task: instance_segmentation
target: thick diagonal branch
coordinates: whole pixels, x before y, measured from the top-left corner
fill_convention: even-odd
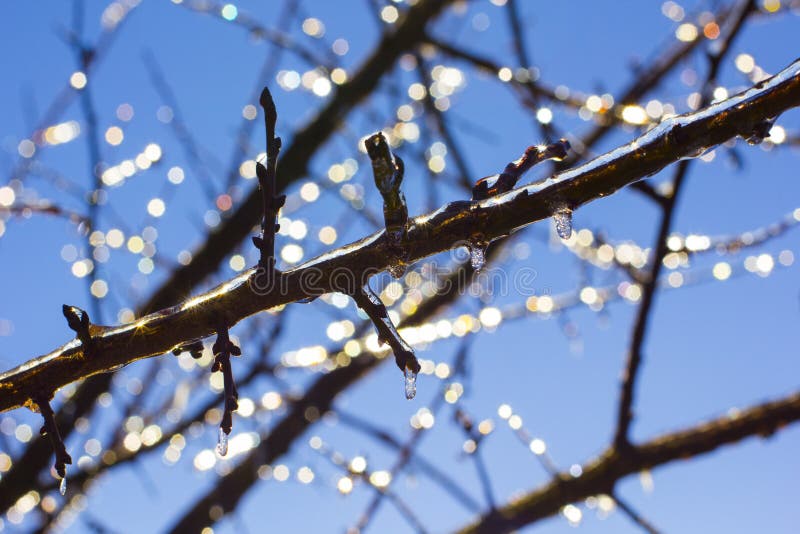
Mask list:
[[[738,135],[749,137],[758,124],[800,104],[800,61],[796,61],[777,75],[736,96],[694,113],[673,117],[631,142],[584,164],[541,181],[476,203],[464,201],[452,202],[436,211],[410,220],[404,245],[409,263],[458,246],[477,231],[490,240],[506,235],[523,226],[552,216],[552,205],[565,203],[575,208],[613,193],[623,187],[655,173],[679,159],[696,156],[705,150]],[[137,360],[162,354],[187,341],[212,335],[221,317],[229,326],[256,312],[323,293],[342,290],[342,275],[348,276],[349,288],[363,286],[369,276],[390,266],[390,255],[381,232],[323,255],[282,274],[279,286],[268,292],[253,291],[257,270],[251,269],[211,290],[178,305],[146,316],[130,324],[114,327],[99,327],[93,339],[97,354],[85,359],[80,343],[75,341],[0,375],[0,411],[28,404],[33,393],[47,388],[55,390],[76,380],[111,370]]]

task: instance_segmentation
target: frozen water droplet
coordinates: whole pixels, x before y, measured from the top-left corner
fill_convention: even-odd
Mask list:
[[[397,264],[395,265],[391,265],[388,269],[392,277],[396,279],[400,279],[404,274],[406,270],[405,266],[401,264]]]
[[[561,208],[556,211],[553,217],[557,234],[560,238],[565,240],[570,238],[572,233],[572,210],[568,208]]]
[[[755,146],[760,144],[763,142],[764,138],[759,135],[750,135],[746,140],[747,144],[751,146]]]
[[[679,158],[679,160],[690,160],[698,158],[704,155],[707,150],[705,147],[700,147],[696,149]]]
[[[219,431],[218,442],[216,450],[220,456],[226,456],[228,449],[228,436],[220,426]]]
[[[66,476],[61,479],[59,486],[59,491],[62,496],[65,495],[67,487],[67,480]]]
[[[761,144],[768,135],[773,125],[774,119],[769,119],[760,122],[755,125],[746,140],[747,143],[752,146]]]
[[[416,385],[417,373],[410,368],[411,367],[406,366],[404,371],[405,381],[405,394],[406,398],[410,400],[414,398],[416,394]]]
[[[470,253],[470,261],[472,268],[476,271],[480,271],[484,267],[486,259],[485,255],[487,244],[484,242],[474,240],[470,241],[468,246]]]

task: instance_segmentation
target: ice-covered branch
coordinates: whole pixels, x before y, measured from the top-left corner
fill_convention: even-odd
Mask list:
[[[420,370],[420,365],[412,349],[402,338],[397,331],[389,316],[385,306],[367,283],[351,295],[357,304],[368,316],[373,323],[378,334],[379,340],[389,344],[394,354],[397,366],[405,373],[405,394],[408,399],[414,398],[416,391],[416,377]]]
[[[795,61],[781,72],[742,93],[693,113],[670,118],[631,142],[584,164],[530,185],[479,202],[455,201],[435,211],[409,220],[404,247],[409,262],[459,246],[477,233],[490,241],[531,223],[552,216],[557,206],[567,205],[573,208],[613,193],[623,187],[655,173],[680,159],[696,157],[708,149],[735,136],[751,138],[764,121],[800,104],[800,61]],[[362,287],[370,275],[390,267],[391,259],[382,231],[360,241],[322,255],[280,275],[273,287],[258,287],[257,269],[253,268],[205,293],[141,318],[129,324],[113,327],[96,327],[91,339],[96,351],[88,358],[79,341],[72,341],[47,354],[0,375],[0,410],[4,411],[25,405],[34,393],[43,389],[55,390],[76,380],[115,369],[138,360],[163,354],[188,341],[213,335],[221,319],[229,326],[256,312],[324,293],[343,290],[342,283],[355,287]]]

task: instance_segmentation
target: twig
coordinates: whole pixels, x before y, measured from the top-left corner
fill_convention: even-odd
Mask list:
[[[645,518],[634,509],[616,493],[611,497],[623,513],[633,521],[636,525],[640,526],[643,530],[649,534],[659,534],[659,531]]]
[[[427,531],[421,521],[416,515],[411,506],[407,504],[394,492],[387,486],[380,486],[374,483],[371,479],[373,474],[368,469],[358,470],[351,469],[351,462],[346,462],[344,455],[322,443],[319,447],[314,447],[316,451],[325,457],[332,464],[339,469],[347,473],[349,479],[359,478],[374,489],[379,494],[388,498],[392,504],[394,504],[401,516],[419,533],[426,533]],[[363,529],[358,531],[363,532]]]
[[[16,203],[11,206],[0,208],[0,214],[5,213],[9,213],[25,217],[28,213],[38,213],[47,214],[68,219],[72,223],[78,224],[82,223],[87,225],[88,228],[91,228],[88,217],[77,212],[63,208],[57,205],[49,203],[48,201],[40,201],[36,204]]]
[[[436,107],[434,100],[429,91],[425,91],[423,102],[425,113],[430,115],[433,120],[440,135],[448,148],[448,154],[451,155],[458,172],[458,183],[468,190],[472,187],[471,179],[473,175],[469,169],[462,151],[456,141],[449,124],[445,117],[443,112]],[[430,88],[432,81],[429,72],[429,66],[420,52],[414,55],[417,65],[417,72],[423,85]]]
[[[230,355],[241,356],[241,350],[229,338],[228,329],[225,324],[221,324],[217,331],[217,338],[212,348],[215,359],[211,371],[219,371],[223,372],[224,388],[224,411],[220,426],[219,441],[217,449],[221,456],[225,456],[227,452],[227,437],[232,431],[232,413],[238,409],[238,392],[234,380],[230,360]]]
[[[156,57],[150,50],[146,50],[142,56],[143,62],[148,72],[151,82],[162,100],[172,111],[172,119],[169,124],[174,135],[183,148],[185,158],[198,180],[198,183],[203,191],[208,202],[213,203],[216,196],[215,185],[213,180],[208,171],[208,167],[204,162],[200,153],[200,149],[192,133],[191,129],[184,119],[178,99],[160,67]]]
[[[314,67],[322,66],[328,70],[332,69],[331,62],[300,43],[287,34],[279,30],[262,25],[258,20],[243,12],[239,12],[233,22],[221,17],[221,8],[223,4],[215,2],[193,0],[186,2],[182,2],[178,5],[189,10],[209,15],[223,20],[228,24],[232,23],[245,29],[254,37],[264,39],[275,45],[296,55],[308,64]]]
[[[454,418],[467,437],[475,443],[475,449],[470,455],[474,462],[483,493],[489,510],[494,510],[496,506],[496,500],[492,488],[488,470],[481,454],[482,452],[480,445],[482,440],[485,436],[475,430],[472,420],[463,410],[459,408],[454,412]]]
[[[406,398],[411,399],[416,395],[416,377],[421,367],[412,349],[402,338],[398,333],[392,322],[384,305],[378,296],[373,292],[368,283],[351,294],[357,305],[368,315],[378,333],[379,343],[388,343],[394,353],[396,365],[404,372],[406,381],[405,388]]]
[[[387,239],[395,246],[399,246],[405,235],[408,218],[408,210],[405,197],[400,188],[404,175],[404,164],[402,159],[391,152],[385,137],[379,132],[365,139],[364,144],[372,165],[374,181],[383,199],[383,208]]]
[[[86,142],[88,150],[88,161],[89,173],[92,178],[92,183],[90,191],[86,199],[89,227],[93,229],[97,227],[100,208],[100,198],[103,193],[104,185],[101,175],[101,157],[99,130],[97,122],[97,115],[92,96],[94,81],[89,79],[80,92],[80,99],[81,107],[86,124]],[[84,11],[82,0],[73,2],[73,32],[71,36],[70,43],[76,54],[79,67],[83,72],[88,72],[92,59],[96,52],[94,48],[85,45],[82,40],[82,32]],[[92,313],[96,320],[102,323],[102,311],[99,299],[92,293],[91,288],[98,278],[98,269],[91,269],[86,279],[86,286],[90,299]],[[89,250],[95,249],[91,243],[91,233],[86,233],[86,244]]]
[[[61,479],[61,490],[62,496],[65,492],[66,486],[66,464],[72,464],[72,458],[67,452],[63,439],[62,439],[55,421],[55,417],[46,395],[38,394],[33,400],[37,406],[44,420],[44,424],[41,429],[40,433],[47,436],[51,444],[55,457],[54,467],[58,475]]]
[[[412,455],[411,461],[419,467],[419,471],[423,473],[441,487],[470,512],[475,513],[480,509],[479,503],[463,490],[459,484],[446,473],[417,453]],[[387,431],[380,428],[368,421],[338,409],[336,411],[339,422],[353,429],[365,434],[395,450],[401,450],[403,446],[399,439],[393,436]]]
[[[419,427],[414,429],[406,442],[399,452],[398,458],[390,470],[391,478],[389,484],[391,484],[399,473],[406,467],[412,456],[413,452],[420,442],[425,433],[423,427]],[[364,531],[371,521],[380,506],[384,493],[378,492],[369,503],[360,518],[356,526],[357,530]],[[456,355],[456,360],[455,371],[460,374],[463,370],[463,363],[467,354],[470,341],[464,339]],[[444,399],[445,387],[433,399],[429,404],[431,413],[436,416],[444,403]]]
[[[278,155],[281,147],[281,139],[275,136],[275,128],[277,117],[277,111],[269,89],[265,86],[261,94],[260,103],[264,111],[264,115],[266,135],[266,165],[256,162],[256,170],[262,195],[263,215],[261,226],[262,232],[261,236],[252,238],[253,243],[260,251],[259,268],[263,269],[269,284],[274,279],[276,258],[274,256],[275,234],[280,227],[276,222],[279,209],[283,206],[286,199],[285,195],[276,196],[276,168]]]
[[[87,312],[77,307],[64,304],[62,307],[62,312],[67,321],[69,328],[76,332],[76,336],[81,342],[82,352],[85,357],[92,357],[95,349],[90,331],[91,327],[89,316]]]
[[[663,265],[663,258],[668,253],[667,240],[671,227],[677,201],[691,161],[687,159],[680,162],[675,170],[671,195],[662,206],[662,218],[655,242],[655,248],[648,281],[642,288],[642,296],[635,321],[622,383],[621,393],[617,416],[617,424],[614,436],[614,445],[618,448],[625,448],[629,446],[628,436],[633,416],[633,406],[636,380],[642,361],[642,350],[651,311],[654,302],[658,279]],[[715,43],[715,51],[709,55],[709,70],[706,77],[701,105],[706,106],[710,102],[713,82],[716,78],[718,68],[747,17],[752,12],[753,0],[742,0],[737,7],[721,41]],[[749,125],[750,134],[759,127],[762,121]]]
[[[532,65],[525,42],[521,24],[521,19],[517,5],[516,0],[507,0],[505,10],[513,39],[514,50],[517,57],[518,66],[524,69],[529,69]],[[546,142],[551,143],[556,137],[552,123],[544,123],[537,120],[536,123],[544,135]],[[540,106],[539,94],[535,91],[531,91],[530,94],[533,105],[538,109]]]
[[[482,200],[510,191],[527,171],[534,166],[549,159],[562,160],[566,157],[571,145],[567,140],[562,138],[557,142],[546,145],[530,145],[519,159],[509,163],[502,173],[485,177],[478,180],[472,190],[472,200]]]

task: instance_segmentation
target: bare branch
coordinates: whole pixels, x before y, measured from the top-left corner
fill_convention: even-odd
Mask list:
[[[758,405],[679,431],[656,438],[625,451],[610,448],[583,466],[582,475],[576,478],[567,473],[561,473],[543,486],[528,493],[499,509],[494,514],[486,516],[460,530],[463,534],[509,532],[557,513],[565,505],[598,494],[613,494],[614,485],[625,476],[672,462],[704,454],[751,436],[768,436],[790,423],[800,419],[800,392],[782,399]]]
[[[230,359],[231,355],[240,356],[242,351],[230,340],[227,325],[221,324],[217,330],[217,339],[214,344],[212,350],[215,356],[215,360],[211,370],[223,372],[224,390],[224,410],[220,425],[219,441],[217,450],[221,456],[225,456],[227,452],[227,437],[232,431],[232,413],[238,409],[238,392],[234,381]]]
[[[416,377],[421,367],[411,347],[401,338],[388,315],[386,308],[377,295],[373,291],[367,283],[351,295],[357,304],[369,317],[377,330],[380,342],[389,344],[392,348],[397,366],[404,372],[406,381],[405,388],[406,398],[413,399],[416,393]]]
[[[624,373],[617,419],[617,425],[614,436],[614,443],[617,448],[627,447],[629,430],[633,417],[633,400],[638,372],[642,362],[643,346],[650,315],[654,302],[658,279],[663,265],[662,261],[668,250],[667,241],[680,192],[688,171],[691,160],[685,159],[679,163],[675,171],[672,183],[672,193],[662,205],[662,217],[655,243],[655,249],[649,278],[643,287],[641,302],[638,309]],[[709,55],[709,67],[705,82],[701,105],[706,106],[711,101],[714,82],[720,65],[747,17],[752,12],[753,4],[752,0],[741,0],[735,10],[722,38],[714,44],[714,49]],[[765,122],[772,122],[768,119],[750,125],[750,137],[746,133],[742,135],[750,142],[751,136],[758,136],[759,141],[768,135],[769,128],[764,126]]]
[[[277,111],[268,87],[264,87],[260,99],[260,103],[264,112],[266,136],[266,165],[256,164],[257,175],[262,195],[263,215],[261,226],[262,233],[260,237],[253,237],[253,243],[260,251],[259,267],[264,270],[268,285],[274,279],[275,259],[274,253],[275,235],[280,226],[276,223],[279,209],[283,206],[286,199],[285,195],[276,196],[277,187],[276,182],[276,170],[277,160],[281,146],[281,139],[275,136],[275,127],[277,119]]]
[[[41,434],[46,435],[49,439],[55,455],[55,460],[54,467],[58,476],[62,479],[61,488],[62,496],[65,492],[66,486],[66,464],[71,464],[72,460],[67,451],[56,424],[54,414],[46,396],[40,394],[33,399],[39,410],[44,420],[44,425],[41,430]]]
[[[476,203],[461,201],[453,202],[432,213],[410,219],[405,245],[410,263],[460,245],[477,232],[490,241],[506,235],[521,227],[553,215],[553,207],[563,203],[575,207],[613,193],[624,186],[650,175],[679,159],[698,155],[708,148],[737,135],[749,137],[758,124],[800,103],[800,60],[773,77],[738,95],[697,112],[671,118],[633,141],[587,163],[544,180]],[[47,354],[0,375],[0,411],[24,405],[32,393],[45,385],[54,390],[75,380],[111,370],[137,360],[162,354],[187,341],[212,335],[220,318],[230,325],[259,311],[324,293],[341,290],[338,274],[345,273],[361,287],[369,276],[391,266],[382,231],[358,242],[320,256],[296,268],[281,274],[274,287],[259,287],[255,269],[251,269],[205,293],[176,306],[146,316],[130,324],[116,327],[99,327],[95,340],[97,353],[88,359],[79,344],[71,342]]]

